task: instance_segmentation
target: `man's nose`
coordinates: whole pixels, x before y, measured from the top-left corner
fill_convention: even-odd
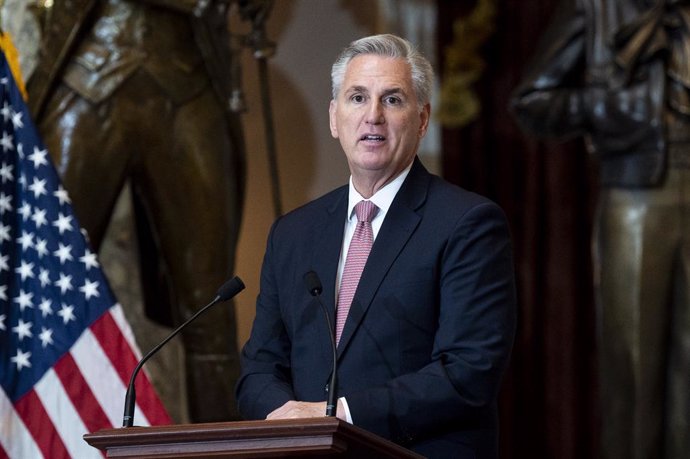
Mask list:
[[[367,124],[383,124],[385,121],[384,112],[382,104],[378,101],[372,101],[368,108],[366,120]]]

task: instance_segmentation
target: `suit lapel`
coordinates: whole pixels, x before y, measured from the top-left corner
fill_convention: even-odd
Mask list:
[[[391,205],[375,241],[356,291],[340,341],[338,348],[338,357],[342,355],[352,337],[359,327],[379,288],[391,266],[402,250],[421,220],[419,210],[426,200],[429,185],[430,175],[416,158],[411,170]]]
[[[342,192],[334,199],[332,204],[327,207],[322,223],[314,233],[313,248],[311,260],[311,269],[318,274],[322,284],[323,290],[320,298],[327,311],[331,325],[334,326],[335,320],[336,276],[342,243],[348,198],[348,188],[344,187]],[[330,358],[330,336],[325,324],[319,328],[317,339]]]

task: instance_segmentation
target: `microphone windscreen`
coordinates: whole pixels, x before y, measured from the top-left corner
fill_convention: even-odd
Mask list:
[[[245,285],[239,277],[236,276],[224,283],[219,289],[217,293],[218,301],[226,301],[233,297],[245,288]]]
[[[313,271],[308,271],[304,276],[304,280],[308,290],[310,294],[314,296],[322,294],[322,285],[320,280],[317,274]]]

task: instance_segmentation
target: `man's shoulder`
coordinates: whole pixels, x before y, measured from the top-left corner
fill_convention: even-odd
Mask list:
[[[347,205],[347,193],[348,187],[345,185],[338,188],[300,206],[280,217],[274,224],[274,226],[287,229],[302,228],[321,224],[326,219],[333,215],[337,211],[339,207]]]
[[[306,214],[324,212],[333,212],[343,198],[347,202],[347,193],[348,187],[347,185],[343,185],[292,210],[285,215],[286,218],[300,218]]]
[[[457,210],[462,207],[472,207],[484,204],[495,204],[487,197],[454,184],[435,174],[428,171],[418,159],[414,163],[409,175],[401,190],[403,196],[402,200],[414,208],[421,203],[425,205],[440,209],[452,209]]]
[[[496,206],[498,205],[489,198],[483,195],[448,182],[444,179],[432,174],[429,188],[428,203],[441,208],[452,208],[456,209],[463,208],[472,208],[483,205]]]

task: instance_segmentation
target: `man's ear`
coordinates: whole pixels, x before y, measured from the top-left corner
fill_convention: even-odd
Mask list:
[[[426,134],[430,120],[431,114],[431,110],[430,105],[428,102],[423,108],[420,114],[421,121],[420,125],[419,134],[420,140]]]
[[[337,101],[331,100],[329,107],[329,121],[330,129],[332,137],[337,139],[338,137],[336,118]]]

